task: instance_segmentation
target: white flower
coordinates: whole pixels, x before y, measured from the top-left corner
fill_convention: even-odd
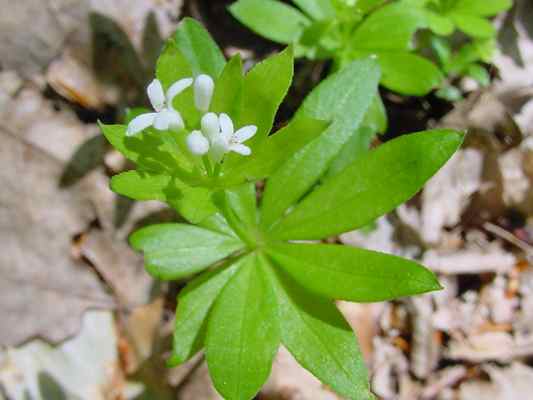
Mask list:
[[[213,79],[208,75],[203,74],[198,76],[195,80],[194,85],[194,99],[196,108],[200,111],[204,113],[208,111],[210,106],[214,90],[215,85]]]
[[[251,153],[251,149],[242,143],[253,137],[257,131],[257,127],[253,125],[244,126],[235,132],[234,129],[234,125],[231,119],[227,114],[221,113],[219,116],[219,129],[220,133],[213,139],[211,143],[215,159],[226,153],[232,151],[244,156],[249,156]],[[205,136],[207,132],[203,132]]]
[[[147,87],[147,93],[150,101],[153,107],[156,112],[142,114],[133,119],[129,124],[125,135],[130,136],[134,135],[151,126],[158,130],[179,130],[184,128],[184,123],[180,113],[173,108],[172,102],[175,97],[193,84],[193,78],[186,78],[178,81],[171,85],[165,94],[161,82],[155,78]]]
[[[186,140],[187,146],[190,152],[195,155],[205,155],[209,150],[209,142],[207,138],[199,131],[195,130],[188,135]]]

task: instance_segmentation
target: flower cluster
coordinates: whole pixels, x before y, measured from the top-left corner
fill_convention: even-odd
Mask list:
[[[147,86],[147,95],[155,112],[142,114],[133,119],[128,126],[126,134],[132,136],[151,126],[156,129],[164,131],[169,130],[178,131],[185,128],[185,124],[179,111],[174,108],[173,103],[174,98],[192,85],[194,92],[194,103],[197,110],[204,114],[201,119],[200,129],[193,130],[187,137],[186,141],[188,149],[192,154],[200,156],[208,154],[213,161],[220,162],[226,153],[232,151],[244,156],[251,155],[251,149],[242,143],[254,136],[257,131],[257,127],[253,125],[245,126],[235,131],[234,124],[229,115],[222,113],[218,115],[209,111],[215,85],[213,80],[210,76],[203,74],[194,79],[190,78],[181,79],[170,86],[165,94],[161,81],[155,79]]]

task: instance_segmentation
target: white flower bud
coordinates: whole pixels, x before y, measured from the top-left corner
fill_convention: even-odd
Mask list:
[[[198,76],[195,80],[194,85],[194,95],[195,105],[198,110],[206,113],[209,109],[213,94],[214,88],[214,82],[212,78],[207,75],[203,74]]]
[[[209,150],[209,141],[204,137],[200,131],[193,131],[187,136],[186,143],[188,148],[191,153],[195,155],[202,155],[206,154]]]

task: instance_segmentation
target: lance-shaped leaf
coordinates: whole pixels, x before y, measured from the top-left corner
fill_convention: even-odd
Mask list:
[[[227,400],[251,400],[269,376],[272,362],[279,345],[279,328],[277,318],[276,300],[262,267],[254,253],[246,257],[239,269],[224,288],[216,300],[209,317],[206,345],[206,356],[210,374],[216,388]]]
[[[268,254],[296,281],[313,292],[330,298],[358,302],[378,302],[440,289],[441,287],[433,273],[415,262],[399,257],[382,253],[348,246],[319,244],[276,244],[268,248]]]
[[[358,127],[376,94],[379,77],[379,69],[374,60],[360,60],[352,63],[344,69],[326,79],[307,97],[298,113],[309,117],[332,122],[328,129],[289,158],[268,180],[261,205],[263,227],[268,227],[281,217],[285,211],[310,189],[315,182],[321,178],[333,160]]]
[[[366,370],[356,337],[348,324],[333,303],[328,299],[314,295],[297,285],[292,279],[277,271],[263,258],[263,262],[274,287],[278,304],[282,344],[287,348],[300,364],[324,383],[343,396],[352,400],[369,400],[374,398],[370,392],[367,374]]]
[[[495,15],[510,8],[512,5],[512,0],[457,0],[453,6],[452,11],[465,14],[469,14],[482,16],[486,16],[486,17]]]
[[[180,23],[174,37],[176,45],[179,50],[187,60],[194,75],[205,74],[209,75],[214,79],[218,78],[224,67],[226,62],[222,52],[202,25],[197,21],[191,18],[184,18]]]
[[[198,223],[218,211],[211,200],[211,190],[203,187],[193,187],[184,183],[177,178],[164,174],[157,174],[136,170],[131,170],[112,177],[110,186],[113,191],[124,196],[137,200],[159,200],[167,203],[177,210],[182,216],[192,223]]]
[[[458,132],[449,130],[434,130],[403,136],[382,145],[358,159],[339,174],[328,180],[309,195],[272,230],[271,236],[277,239],[319,239],[338,234],[361,227],[393,209],[407,200],[417,193],[426,181],[438,171],[454,153],[462,143],[463,135]]]
[[[270,57],[254,66],[245,76],[243,95],[243,109],[238,121],[240,126],[252,124],[258,126],[258,133],[251,139],[249,143],[256,143],[264,139],[271,131],[276,113],[280,105],[287,93],[292,81],[294,65],[293,51],[290,46],[277,55]]]
[[[100,123],[99,125],[104,135],[114,148],[120,152],[128,159],[147,171],[155,173],[165,173],[173,175],[181,171],[185,175],[186,171],[190,169],[192,165],[190,157],[182,147],[178,136],[173,134],[163,134],[150,128],[134,136],[126,136],[127,125],[107,125]]]
[[[227,63],[219,78],[216,82],[210,111],[217,113],[225,113],[231,116],[232,119],[236,119],[240,114],[242,103],[242,93],[244,82],[243,69],[241,57],[237,54]]]
[[[388,88],[397,92],[410,95],[422,96],[426,94],[441,83],[443,76],[438,67],[426,58],[407,52],[384,51],[376,53],[382,73],[382,78],[381,83]]]
[[[144,252],[145,262],[145,267],[150,274],[159,279],[166,280],[179,279],[200,271],[212,264],[243,248],[243,243],[236,238],[190,225],[169,223],[153,225],[141,229],[130,235],[130,242],[133,248]]]
[[[227,172],[227,177],[222,181],[228,184],[241,182],[244,180],[256,181],[268,177],[274,172],[288,159],[300,149],[324,132],[329,125],[327,122],[318,120],[304,116],[297,116],[286,126],[271,136],[261,145],[257,149],[253,157],[245,159],[232,170]]]
[[[231,5],[229,9],[232,15],[242,23],[255,32],[273,41],[284,44],[289,44],[294,42],[299,38],[303,31],[311,22],[307,17],[295,8],[276,0],[239,0]]]
[[[354,32],[351,39],[351,44],[353,48],[375,51],[382,50],[408,50],[412,48],[412,37],[416,30],[425,27],[427,23],[424,13],[419,8],[413,7],[400,3],[393,3],[383,7],[369,16]]]
[[[224,266],[204,273],[193,280],[179,293],[178,300],[173,340],[173,352],[171,357],[168,361],[169,366],[176,366],[186,361],[202,348],[204,343],[207,326],[207,317],[212,305],[223,288],[242,263],[242,258]]]

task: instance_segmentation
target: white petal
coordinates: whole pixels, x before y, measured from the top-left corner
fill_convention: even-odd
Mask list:
[[[197,109],[203,112],[208,112],[214,89],[214,80],[209,76],[204,74],[197,77],[194,83],[194,93],[195,105]]]
[[[214,162],[218,162],[223,158],[224,154],[228,152],[229,150],[229,144],[220,134],[212,143],[210,151],[211,158],[212,158]]]
[[[147,87],[147,93],[150,101],[154,109],[158,112],[164,108],[166,100],[161,82],[155,78]]]
[[[236,132],[235,133],[233,137],[236,142],[238,143],[242,143],[253,137],[257,132],[257,126],[253,125],[249,125],[241,128]]]
[[[138,116],[133,119],[129,124],[126,132],[126,136],[131,136],[136,134],[140,132],[153,124],[155,118],[157,114],[155,113],[146,113]]]
[[[195,155],[202,155],[206,154],[209,150],[209,141],[204,137],[200,131],[194,131],[187,136],[186,140],[187,146],[190,152]]]
[[[203,134],[212,142],[213,142],[220,132],[219,118],[213,113],[207,113],[202,117],[201,122],[201,129]]]
[[[237,143],[229,146],[229,150],[235,152],[244,156],[248,156],[251,154],[251,150],[248,146],[238,143]]]
[[[178,131],[184,128],[185,126],[182,118],[180,113],[177,111],[172,110],[174,109],[168,109],[169,127],[169,129],[176,131]]]
[[[220,127],[222,136],[224,137],[226,141],[229,141],[230,139],[233,135],[234,131],[234,127],[233,123],[231,119],[227,114],[223,113],[221,113],[219,117]]]
[[[172,118],[171,112],[167,109],[164,109],[156,115],[153,125],[155,129],[160,130],[168,130],[171,122]]]
[[[190,86],[191,86],[193,82],[193,78],[185,78],[178,81],[171,85],[167,91],[166,100],[167,98],[167,103],[169,107],[172,107],[172,102],[174,98],[175,97],[186,89]]]

